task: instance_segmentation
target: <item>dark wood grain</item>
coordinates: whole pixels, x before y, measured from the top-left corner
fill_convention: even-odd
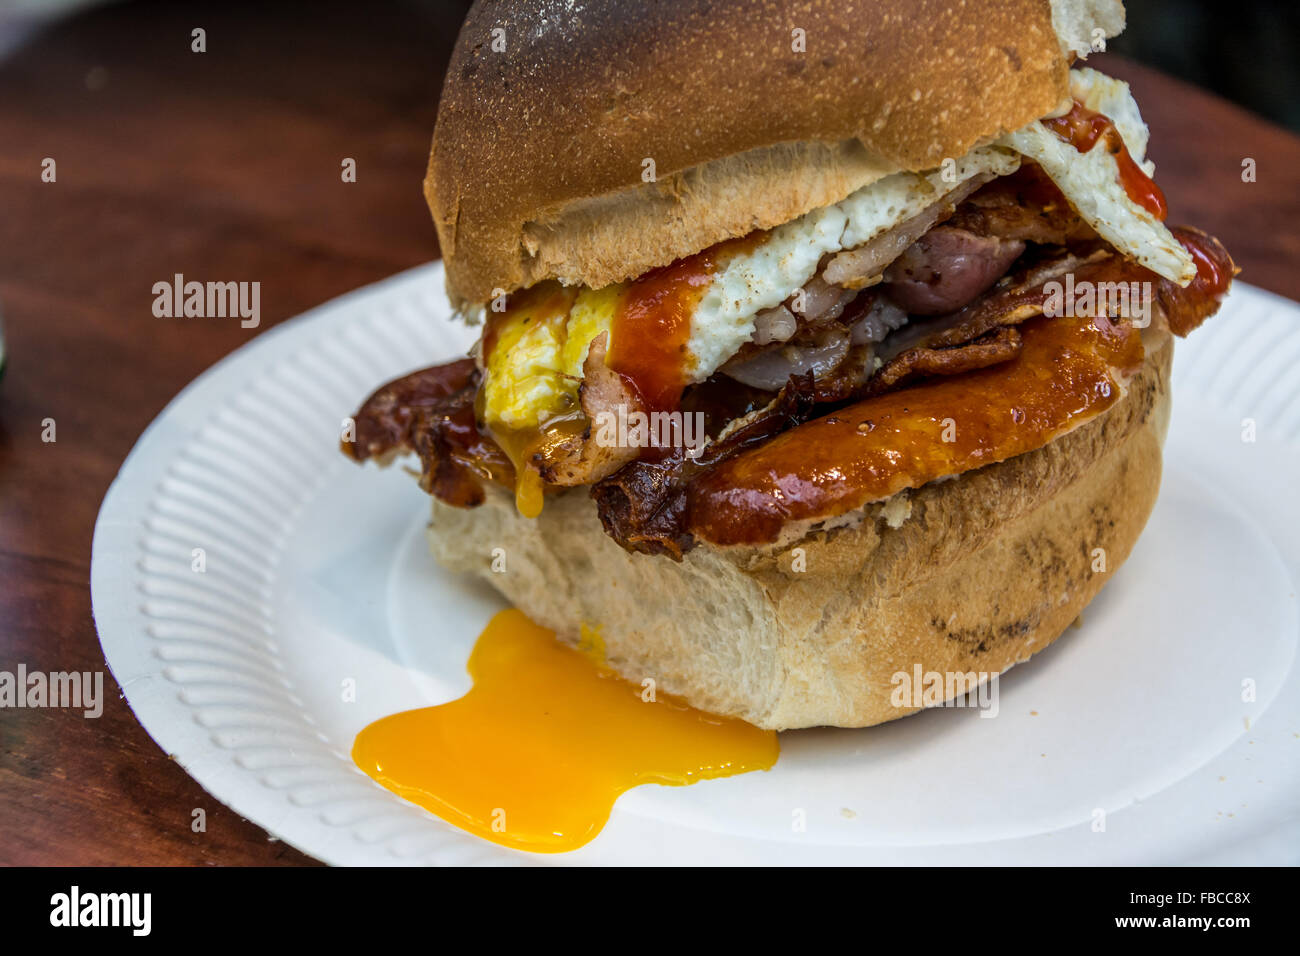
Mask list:
[[[267,328],[322,301],[436,256],[436,243],[420,191],[442,70],[463,10],[462,5],[149,3],[112,6],[48,28],[0,64],[0,296],[10,359],[0,390],[0,669],[102,670],[87,588],[91,537],[99,502],[135,439],[174,394],[201,371]],[[0,863],[278,864],[311,862],[215,802],[147,737],[106,675],[107,706],[98,721],[60,710],[0,710]],[[1300,140],[1242,111],[1135,65],[1111,58],[1100,65],[1132,82],[1153,131],[1152,151],[1176,221],[1197,224],[1225,240],[1251,282],[1300,299]],[[161,321],[151,314],[152,284],[178,272],[200,279],[258,280],[262,285],[262,328],[246,331],[234,320]],[[207,29],[208,53],[190,53],[190,29]],[[340,182],[342,158],[357,159],[358,183]],[[57,183],[39,180],[43,157],[57,160]],[[1242,159],[1256,159],[1257,183],[1241,182]],[[207,832],[191,832],[191,811],[207,810]],[[45,418],[57,422],[57,442],[40,441]]]

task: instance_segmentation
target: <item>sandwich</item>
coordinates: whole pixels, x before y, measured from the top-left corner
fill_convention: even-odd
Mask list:
[[[441,97],[425,186],[455,311],[482,330],[470,355],[387,382],[361,404],[342,450],[357,462],[418,458],[419,483],[432,499],[431,550],[445,566],[478,575],[563,641],[596,634],[606,667],[703,709],[772,729],[877,725],[937,701],[897,701],[897,673],[999,674],[1054,642],[1126,560],[1157,499],[1174,342],[1216,313],[1238,269],[1220,242],[1193,227],[1171,225],[1148,151],[1148,131],[1128,86],[1084,64],[1125,21],[1117,0],[730,0],[605,0],[570,8],[508,0],[475,3],[458,37]]]

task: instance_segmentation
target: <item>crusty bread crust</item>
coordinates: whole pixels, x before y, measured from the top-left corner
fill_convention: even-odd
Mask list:
[[[600,632],[609,665],[633,682],[653,678],[658,688],[714,713],[741,717],[763,728],[866,727],[914,712],[891,704],[891,677],[898,672],[1001,672],[1053,642],[1076,617],[1128,556],[1154,505],[1160,481],[1161,449],[1168,421],[1171,336],[1151,334],[1147,359],[1122,399],[1106,413],[1040,449],[870,505],[857,524],[809,534],[795,544],[767,550],[696,547],[681,562],[623,551],[602,530],[589,497],[582,488],[549,499],[538,520],[523,519],[499,488],[479,509],[457,509],[435,502],[429,542],[440,562],[481,576],[535,620],[574,642],[583,624]],[[505,571],[492,572],[492,550],[505,549]],[[1098,548],[1104,550],[1104,570],[1093,571]]]
[[[569,9],[533,0],[479,1],[469,12],[453,53],[442,93],[425,190],[437,226],[452,303],[461,308],[551,277],[595,287],[633,277],[728,238],[791,220],[899,169],[927,169],[1057,108],[1067,95],[1067,62],[1097,31],[1111,36],[1124,26],[1120,0],[875,0],[850,4],[841,0],[606,0]],[[654,160],[655,182],[645,182],[646,160]]]

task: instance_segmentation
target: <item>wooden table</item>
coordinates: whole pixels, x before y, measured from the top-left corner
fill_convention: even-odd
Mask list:
[[[112,5],[48,29],[0,63],[0,294],[8,341],[8,371],[0,387],[0,670],[104,670],[87,590],[92,529],[101,499],[134,441],[174,394],[203,370],[273,324],[342,293],[437,256],[436,241],[420,191],[440,80],[463,7],[260,4],[256,17],[224,3]],[[105,714],[95,721],[61,709],[0,711],[0,863],[270,864],[312,862],[214,801],[151,741],[106,675]],[[1129,63],[1103,57],[1096,64],[1131,81],[1152,129],[1152,152],[1176,222],[1191,222],[1223,238],[1251,282],[1300,300],[1300,139],[1193,89]],[[262,327],[248,331],[230,319],[171,322],[152,316],[152,285],[177,273],[201,279],[259,280],[262,287]],[[347,156],[357,160],[357,183],[342,183],[339,164]],[[206,29],[207,53],[190,52],[190,30]],[[192,809],[206,809],[207,832],[191,832]],[[40,180],[45,157],[56,160],[56,182]],[[1241,181],[1245,158],[1256,160],[1256,183]],[[57,442],[42,442],[43,420],[53,418]]]

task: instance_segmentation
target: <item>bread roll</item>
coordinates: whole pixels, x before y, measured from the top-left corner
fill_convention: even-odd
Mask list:
[[[554,6],[530,0],[474,4],[460,32],[441,99],[424,190],[437,227],[452,304],[461,309],[548,278],[597,288],[631,278],[729,238],[783,223],[842,198],[893,171],[927,169],[1052,111],[1068,98],[1067,67],[1097,39],[1119,33],[1125,20],[1119,0],[877,0],[868,3],[816,0],[795,4],[773,0],[611,0],[579,6],[557,18]]]

